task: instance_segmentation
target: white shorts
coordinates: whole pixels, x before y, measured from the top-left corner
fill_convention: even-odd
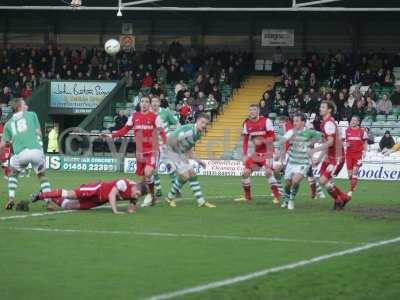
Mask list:
[[[168,148],[163,158],[163,162],[167,162],[173,164],[176,168],[177,173],[179,174],[183,174],[193,169],[188,158],[183,154],[175,152],[170,148]]]
[[[308,165],[296,164],[292,164],[288,163],[286,166],[284,177],[287,180],[291,180],[295,174],[299,174],[303,176],[304,177],[306,177],[309,169],[311,167]]]
[[[20,172],[27,168],[30,163],[36,174],[41,173],[46,170],[45,169],[46,164],[45,157],[43,151],[42,151],[38,149],[26,149],[16,155],[13,155],[10,160],[10,167]]]

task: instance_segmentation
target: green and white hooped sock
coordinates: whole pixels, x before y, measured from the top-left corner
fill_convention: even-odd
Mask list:
[[[18,174],[12,174],[14,175],[10,175],[8,181],[8,195],[9,199],[15,199],[16,190],[18,186]]]
[[[292,186],[290,193],[290,200],[294,200],[294,199],[297,194],[299,189],[299,185],[295,185],[297,186]]]
[[[201,205],[205,203],[205,201],[200,185],[198,181],[197,176],[194,176],[189,179],[189,184],[192,191],[196,198],[198,204]]]
[[[47,177],[43,177],[42,179],[41,177],[40,184],[40,188],[41,192],[50,192],[51,190],[51,186],[49,181]],[[50,199],[45,199],[45,202],[48,202],[49,200]]]
[[[177,176],[173,182],[171,188],[170,193],[169,191],[168,198],[173,200],[180,191],[185,182],[180,178],[182,177]]]
[[[154,173],[154,180],[155,190],[157,191],[161,191],[162,189],[160,176],[157,172],[155,175]]]

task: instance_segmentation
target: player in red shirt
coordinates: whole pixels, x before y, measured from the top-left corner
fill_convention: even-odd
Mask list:
[[[64,209],[81,210],[86,210],[109,203],[112,209],[114,214],[121,214],[122,212],[118,211],[116,201],[129,200],[128,212],[131,213],[135,212],[136,208],[136,200],[147,193],[147,187],[145,183],[136,183],[127,179],[118,180],[103,182],[92,184],[82,184],[79,188],[72,190],[59,189],[48,192],[41,192],[32,195],[32,202],[35,202],[39,200],[51,199],[54,204]]]
[[[368,146],[367,139],[368,141],[368,136],[365,130],[359,126],[360,122],[360,118],[357,116],[352,116],[350,123],[350,127],[346,129],[345,134],[345,144],[346,148],[345,155],[347,168],[350,184],[350,186],[348,194],[351,196],[357,184],[358,179],[357,177],[358,171],[362,164],[362,160],[365,155]]]
[[[321,131],[323,134],[325,141],[321,146],[309,150],[311,155],[314,153],[321,151],[327,151],[326,155],[321,165],[320,172],[320,183],[325,186],[328,192],[334,200],[334,210],[341,210],[352,198],[349,196],[336,186],[332,180],[333,175],[338,173],[343,155],[343,147],[338,127],[332,115],[335,113],[336,107],[332,101],[322,101],[320,108],[320,114],[322,118],[321,125]]]
[[[253,171],[258,170],[265,166],[265,175],[269,183],[270,183],[273,196],[276,200],[274,201],[279,201],[281,195],[279,191],[278,184],[274,176],[273,163],[273,159],[275,135],[274,128],[271,120],[259,115],[259,107],[254,104],[249,107],[249,118],[245,120],[243,128],[243,146],[244,168],[242,179],[242,184],[244,192],[244,197],[242,198],[235,199],[236,202],[245,201],[247,202],[251,200],[251,184],[250,177]],[[254,146],[254,153],[249,155],[248,150],[249,144],[249,140],[251,140]]]
[[[154,171],[157,165],[157,161],[159,157],[160,147],[158,140],[158,134],[160,134],[162,141],[162,146],[166,144],[166,134],[163,128],[156,125],[157,114],[150,111],[150,98],[146,96],[142,96],[140,103],[140,112],[134,112],[123,128],[105,136],[114,138],[121,137],[127,134],[131,128],[133,129],[136,143],[136,156],[137,166],[136,175],[142,178],[142,181],[147,183],[150,193],[152,196],[152,203],[155,204],[154,187]]]
[[[11,157],[11,147],[8,145],[6,145],[0,153],[0,162],[3,173],[6,179],[8,179],[8,177],[11,171],[8,165],[9,165],[9,160]],[[0,123],[0,134],[2,134],[4,129],[4,125],[1,121]]]

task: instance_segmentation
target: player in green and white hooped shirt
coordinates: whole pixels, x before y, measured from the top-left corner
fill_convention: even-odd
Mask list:
[[[161,102],[158,96],[152,96],[151,101],[152,111],[158,115],[156,120],[157,126],[163,128],[167,135],[170,131],[172,126],[178,127],[180,126],[178,118],[168,109],[162,108],[160,106]],[[160,177],[158,173],[158,164],[154,176],[154,181],[156,193],[156,197],[162,197],[162,190]],[[169,164],[165,159],[165,153],[162,152],[163,149],[160,149],[160,158],[159,160],[165,162],[163,163]],[[176,177],[176,173],[173,169],[170,173],[171,180],[173,183]],[[162,143],[161,138],[159,135],[160,141],[160,146]],[[172,165],[169,167],[173,167]]]
[[[311,129],[307,129],[305,126],[306,117],[300,113],[294,116],[293,123],[294,128],[289,130],[283,137],[281,140],[282,146],[289,142],[290,146],[288,153],[288,161],[286,166],[284,178],[285,178],[284,197],[284,201],[281,207],[286,207],[291,210],[294,209],[294,200],[299,188],[299,185],[303,178],[307,177],[310,166],[310,158],[308,152],[310,148],[316,141],[321,140],[322,136],[320,132]]]
[[[51,190],[50,184],[45,174],[45,157],[43,151],[42,137],[40,125],[36,113],[28,111],[28,107],[22,98],[14,99],[10,102],[13,111],[13,115],[5,125],[0,146],[1,151],[7,144],[11,144],[14,153],[10,160],[10,167],[11,173],[8,182],[8,201],[6,205],[6,209],[12,209],[14,205],[16,191],[18,183],[18,174],[30,164],[31,164],[40,181],[40,187],[42,192],[47,192]]]
[[[167,150],[167,158],[175,164],[176,170],[178,175],[173,184],[166,200],[169,204],[170,207],[176,207],[176,202],[175,200],[176,196],[184,184],[188,181],[191,189],[196,198],[199,207],[215,208],[215,205],[205,201],[201,188],[197,179],[197,175],[190,164],[189,159],[196,160],[202,167],[206,167],[204,162],[193,157],[192,150],[195,145],[200,139],[202,135],[205,131],[209,121],[208,115],[204,114],[200,114],[197,119],[195,124],[190,124],[182,126],[169,134],[167,138],[168,149]]]

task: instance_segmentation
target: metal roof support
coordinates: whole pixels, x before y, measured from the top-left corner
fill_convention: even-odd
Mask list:
[[[335,7],[274,7],[270,8],[266,7],[235,7],[237,8],[229,7],[163,7],[159,6],[145,7],[130,6],[122,8],[125,11],[171,11],[212,12],[286,12],[400,12],[400,7],[382,8],[377,7],[369,8]],[[67,6],[5,6],[0,6],[0,10],[33,10],[66,11],[71,10],[71,7]],[[84,11],[119,11],[117,6],[106,7],[86,6],[81,6],[75,10]]]
[[[159,2],[164,0],[141,0],[129,2],[123,3],[122,0],[119,0],[119,6],[121,7],[125,7],[138,5],[142,4],[158,2]]]
[[[298,3],[299,4],[294,5],[294,7],[307,7],[320,4],[325,4],[334,2],[345,1],[343,0],[317,0],[319,1],[314,1]],[[295,0],[293,1],[296,2]]]

